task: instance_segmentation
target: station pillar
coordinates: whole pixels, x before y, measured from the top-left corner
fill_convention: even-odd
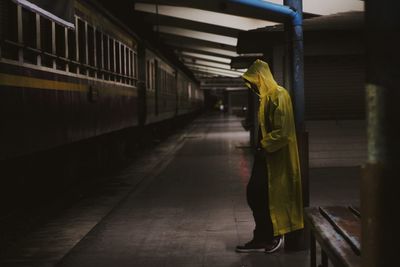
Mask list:
[[[289,87],[292,96],[296,128],[300,162],[303,194],[303,206],[305,207],[309,206],[309,171],[308,148],[308,134],[305,129],[305,108],[304,85],[304,56],[303,33],[302,23],[298,24],[290,23],[285,23],[285,30],[287,34],[287,53],[289,56],[290,71],[289,76],[291,77]],[[309,248],[308,229],[304,229],[290,233],[285,236],[285,250],[303,250]],[[300,21],[302,21],[302,0],[284,0],[284,5],[289,7],[296,11],[300,17]]]
[[[371,0],[365,2],[366,39],[367,51],[367,70],[366,93],[367,118],[368,159],[363,173],[361,189],[362,248],[362,267],[381,267],[392,266],[398,259],[400,229],[396,217],[400,200],[399,190],[400,184],[399,174],[400,158],[400,114],[399,110],[400,92],[400,41],[398,37],[400,30],[400,2],[388,0]]]

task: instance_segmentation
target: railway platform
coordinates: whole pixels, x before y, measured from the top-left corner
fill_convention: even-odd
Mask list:
[[[235,246],[250,240],[253,227],[251,212],[246,203],[245,190],[252,166],[252,154],[249,145],[249,134],[241,127],[240,118],[219,113],[202,115],[191,124],[140,157],[76,203],[22,239],[1,256],[0,265],[5,267],[28,266],[97,266],[138,266],[142,267],[157,266],[189,267],[206,266],[214,267],[309,266],[309,251],[288,252],[283,249],[274,254],[254,253],[235,253]],[[353,202],[358,199],[358,185],[359,173],[356,167],[340,168],[311,168],[310,177],[311,203],[333,204],[344,201]]]

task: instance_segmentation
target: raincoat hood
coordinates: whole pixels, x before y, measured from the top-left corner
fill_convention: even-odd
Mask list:
[[[245,81],[246,86],[257,94],[261,98],[275,93],[278,87],[278,85],[274,79],[269,66],[267,62],[257,59],[248,69],[242,76]]]

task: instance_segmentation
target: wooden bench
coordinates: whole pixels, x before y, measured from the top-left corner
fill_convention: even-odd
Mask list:
[[[361,266],[360,248],[361,236],[361,219],[359,209],[356,207],[330,206],[332,207],[311,207],[305,209],[305,216],[306,222],[309,226],[311,231],[310,258],[311,267],[317,267],[316,256],[316,243],[317,241],[321,248],[321,267],[328,267],[328,258],[335,267],[357,267]]]

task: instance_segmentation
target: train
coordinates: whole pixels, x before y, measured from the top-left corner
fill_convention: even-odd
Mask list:
[[[158,133],[190,121],[203,110],[204,96],[194,75],[175,59],[165,53],[158,46],[143,38],[107,10],[98,2],[91,0],[73,0],[73,20],[72,27],[54,20],[45,12],[40,12],[26,4],[26,0],[0,0],[0,195],[3,213],[12,212],[15,207],[46,201],[74,187],[77,181],[99,179],[101,175],[124,159],[126,153],[135,155],[146,142],[159,141]]]
[[[139,128],[166,121],[202,110],[204,95],[199,87],[199,83],[192,74],[180,66],[176,66],[159,51],[141,39],[133,31],[92,1],[74,1],[75,19],[74,28],[67,27],[23,5],[19,1],[1,0],[0,95],[0,119],[1,123],[0,140],[0,161],[73,143],[129,128]]]

